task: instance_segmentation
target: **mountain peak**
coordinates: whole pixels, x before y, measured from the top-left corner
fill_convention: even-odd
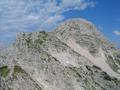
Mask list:
[[[65,22],[56,28],[56,30],[50,33],[43,31],[41,31],[33,33],[21,33],[18,37],[12,48],[5,54],[0,55],[0,90],[4,90],[2,89],[9,90],[63,90],[119,90],[120,88],[119,79],[120,81],[120,67],[119,69],[120,61],[120,53],[115,53],[112,51],[117,51],[112,48],[108,48],[109,45],[111,45],[109,41],[104,37],[101,34],[92,23],[83,19],[73,19]]]
[[[81,19],[71,19],[64,22],[60,24],[57,28],[57,30],[62,29],[66,27],[66,29],[68,27],[72,29],[73,27],[74,29],[75,30],[80,30],[85,29],[90,31],[90,33],[92,29],[93,30],[94,29],[95,31],[95,27],[96,28],[94,24],[89,21],[85,19],[79,18]],[[71,29],[69,29],[69,30],[70,30]],[[68,29],[67,29],[67,30],[68,30]]]
[[[72,19],[68,20],[62,23],[56,28],[54,32],[55,34],[58,38],[62,38],[63,40],[67,40],[69,38],[73,38],[77,41],[76,42],[80,43],[80,41],[84,41],[82,42],[81,43],[81,44],[86,43],[84,42],[91,43],[92,41],[93,45],[95,42],[97,46],[103,45],[101,46],[104,47],[105,47],[109,49],[113,48],[115,49],[113,44],[101,33],[93,23],[85,19]]]
[[[72,24],[70,25],[78,24],[82,24],[90,26],[94,26],[94,24],[86,19],[82,18],[77,19],[79,18],[71,18],[73,19],[69,19],[62,23],[63,24],[70,24],[68,25]]]

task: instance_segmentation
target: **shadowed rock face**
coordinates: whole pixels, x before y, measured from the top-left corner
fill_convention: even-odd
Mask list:
[[[21,33],[16,40],[16,41],[10,49],[5,53],[0,55],[0,90],[119,90],[120,88],[120,69],[120,53],[116,49],[96,28],[93,24],[83,19],[78,19],[80,20],[69,20],[63,23],[59,26],[52,32],[47,33],[47,32],[42,31],[34,33]]]

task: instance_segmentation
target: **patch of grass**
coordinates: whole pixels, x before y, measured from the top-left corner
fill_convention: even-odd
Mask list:
[[[115,53],[114,55],[118,58],[120,58],[120,53]]]
[[[31,33],[27,35],[29,36],[25,38],[25,40],[27,44],[28,48],[30,48],[34,45],[31,44],[33,43],[32,40],[31,36],[32,34]]]
[[[14,66],[14,73],[27,73],[19,66]]]
[[[40,33],[39,31],[38,39],[35,40],[35,43],[41,44],[46,40],[47,34],[45,31],[41,31]]]
[[[108,58],[107,62],[116,73],[119,68],[116,64],[114,59],[110,56],[108,56]]]
[[[30,48],[34,48],[32,47],[37,48],[46,40],[47,34],[45,31],[42,31],[38,32],[37,38],[38,39],[34,40],[34,43],[32,37],[32,33],[26,34],[24,32],[23,37],[24,39],[29,49]]]
[[[5,77],[3,78],[7,77],[10,71],[7,66],[2,66],[4,67],[0,67],[0,76]]]
[[[116,63],[118,63],[120,66],[120,53],[114,53],[114,55]]]
[[[32,39],[30,38],[26,38],[28,39],[25,39],[27,43],[27,46],[30,48],[32,44]]]
[[[39,33],[36,40],[34,42],[34,48],[39,49],[39,48],[41,45],[42,44],[46,41],[47,35],[48,34],[44,31],[43,31],[39,32]]]
[[[30,79],[33,83],[37,89],[38,90],[42,90],[41,86],[38,85],[30,76],[26,71],[19,66],[15,65],[14,67],[14,71],[13,75],[15,79],[20,72],[20,75],[22,75],[22,78],[26,79]]]

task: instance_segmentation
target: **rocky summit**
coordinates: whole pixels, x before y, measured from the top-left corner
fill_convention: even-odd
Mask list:
[[[33,33],[20,33],[17,38],[16,40],[10,48],[5,52],[0,54],[0,90],[120,90],[120,51],[102,34],[98,31],[94,24],[84,19],[70,19],[72,20],[68,20],[65,22],[60,24],[53,32],[49,32],[41,31]]]

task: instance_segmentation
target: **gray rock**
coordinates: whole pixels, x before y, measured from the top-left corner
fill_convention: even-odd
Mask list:
[[[73,20],[69,20],[63,23],[59,26],[52,32],[47,32],[43,31],[32,33],[21,33],[16,40],[16,41],[10,49],[5,53],[0,55],[0,90],[120,90],[120,52],[99,32],[93,24],[83,19],[75,20],[74,18]]]

